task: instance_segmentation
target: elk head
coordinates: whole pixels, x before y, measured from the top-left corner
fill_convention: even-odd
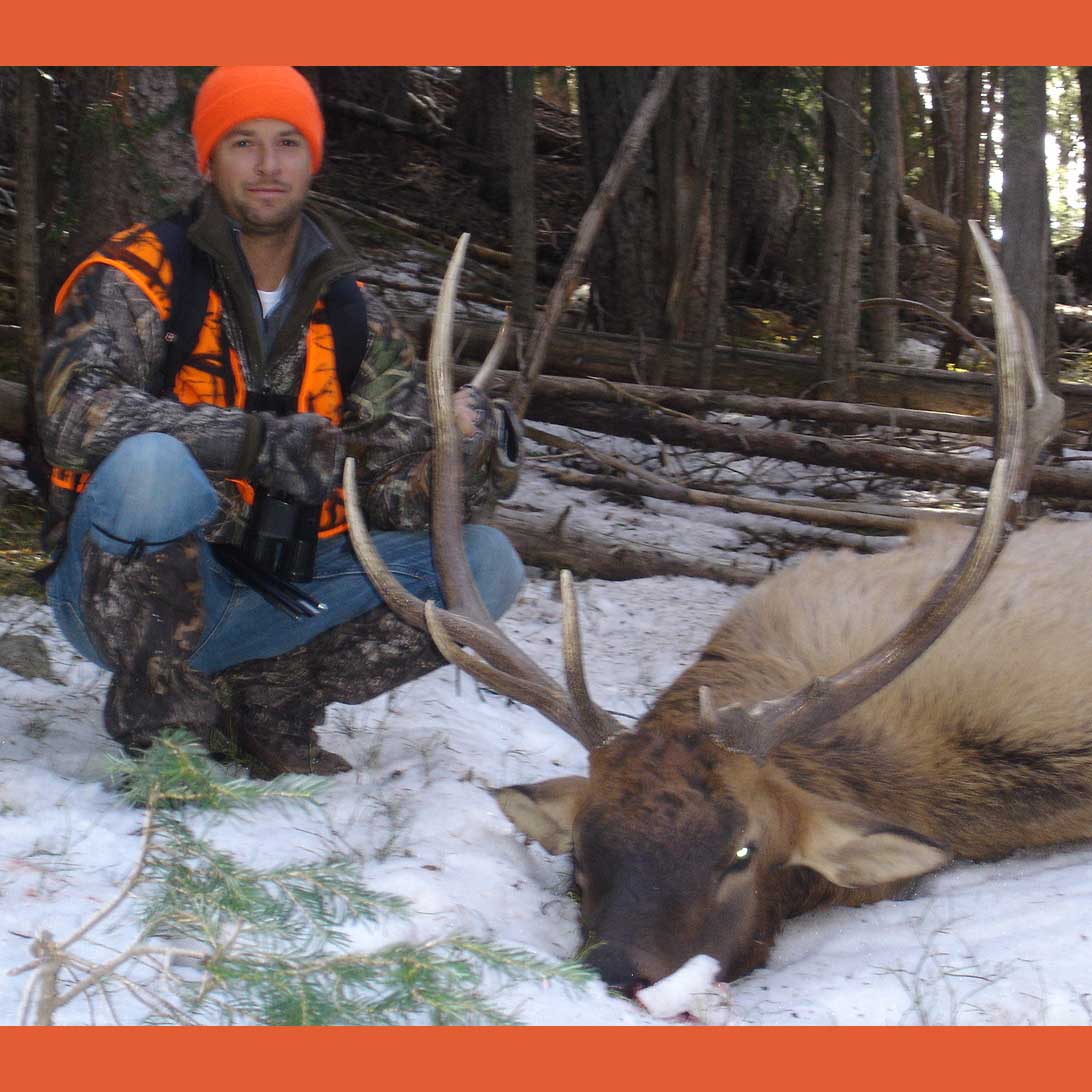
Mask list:
[[[1038,451],[1060,421],[1060,402],[1041,387],[1028,328],[977,225],[971,224],[994,296],[999,341],[998,457],[986,510],[968,547],[901,630],[870,654],[830,678],[817,678],[787,696],[750,705],[717,703],[731,665],[701,663],[665,694],[635,730],[625,729],[591,700],[585,679],[571,575],[561,574],[566,687],[556,684],[486,616],[462,552],[460,450],[451,410],[450,347],[455,285],[467,237],[457,247],[440,295],[429,358],[430,401],[436,440],[433,470],[433,539],[447,608],[411,598],[385,569],[372,547],[357,506],[353,465],[347,461],[345,490],[353,544],[368,574],[396,614],[428,631],[445,657],[497,691],[538,709],[589,749],[589,774],[500,789],[494,795],[513,823],[552,853],[573,853],[574,883],[589,947],[586,958],[612,986],[633,989],[667,975],[699,952],[717,958],[727,979],[761,965],[786,911],[826,902],[834,889],[882,890],[940,866],[949,858],[945,848],[914,831],[896,828],[850,801],[825,798],[799,786],[769,757],[779,748],[807,744],[899,675],[946,629],[981,583],[1004,543]],[[1030,411],[1025,408],[1025,374],[1034,394]]]

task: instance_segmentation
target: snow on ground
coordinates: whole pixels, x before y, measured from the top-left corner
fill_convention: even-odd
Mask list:
[[[322,740],[353,762],[354,771],[331,780],[321,810],[284,812],[271,806],[214,827],[218,842],[255,866],[348,853],[368,886],[409,897],[417,910],[412,919],[354,933],[357,946],[467,932],[560,959],[573,955],[580,941],[576,905],[567,895],[568,864],[518,836],[486,789],[585,771],[585,755],[575,742],[536,713],[484,691],[449,667],[359,708],[331,707]],[[1086,1024],[1092,1014],[1092,942],[1086,920],[1092,885],[1092,845],[1023,854],[994,864],[960,864],[923,881],[914,898],[862,908],[813,912],[787,925],[766,968],[722,990],[720,1001],[702,1008],[708,1022],[734,1024]],[[56,680],[26,680],[0,669],[0,1022],[14,1022],[24,981],[3,973],[26,960],[31,939],[41,929],[65,936],[113,895],[135,860],[140,817],[102,783],[111,746],[100,726],[107,675],[69,651],[43,606],[26,600],[0,600],[0,632],[39,633],[50,650]],[[590,677],[597,700],[622,720],[636,718],[678,671],[692,661],[721,615],[746,592],[697,579],[659,578],[616,583],[591,580],[578,584]],[[514,502],[553,511],[570,503],[573,519],[601,532],[707,554],[720,549],[771,566],[783,555],[784,522],[653,502],[644,507],[606,503],[600,495],[564,490],[530,468]],[[554,1025],[668,1024],[596,983],[581,991],[525,984],[507,989],[498,1002],[525,1023]],[[549,671],[559,671],[560,611],[555,582],[532,573],[504,626]],[[805,495],[837,474],[764,460],[733,459],[709,476],[747,473],[755,495]],[[135,911],[125,908],[97,935],[108,948],[122,948],[136,933]],[[64,1023],[110,1022],[110,1013],[78,1003],[60,1012]],[[790,525],[791,533],[823,543],[861,544],[862,537]],[[627,441],[596,438],[599,445],[646,459],[651,452]],[[121,999],[117,1012],[123,1023],[140,1021],[143,1010]]]

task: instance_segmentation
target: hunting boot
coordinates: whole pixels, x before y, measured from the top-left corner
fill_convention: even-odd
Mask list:
[[[190,668],[187,663],[201,637],[204,619],[198,538],[192,533],[154,552],[141,552],[139,545],[122,556],[105,551],[88,537],[83,544],[82,614],[90,637],[105,664],[113,671],[104,708],[105,731],[131,754],[145,750],[164,729],[178,727],[188,730],[207,747],[214,743],[222,716],[210,677]]]
[[[352,769],[345,759],[319,745],[314,728],[324,722],[326,706],[333,703],[360,704],[444,665],[445,661],[428,636],[397,619],[385,608],[379,608],[327,630],[307,645],[277,657],[241,663],[215,676],[221,703],[228,712],[229,735],[244,758],[250,758],[252,775],[271,776],[286,772],[330,775]]]

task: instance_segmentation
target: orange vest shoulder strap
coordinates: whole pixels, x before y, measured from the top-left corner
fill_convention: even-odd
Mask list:
[[[59,312],[75,280],[91,265],[102,264],[119,269],[142,290],[156,309],[162,319],[166,320],[170,313],[170,292],[173,272],[159,237],[145,223],[139,223],[113,236],[102,247],[76,266],[59,290],[54,305],[54,313]]]

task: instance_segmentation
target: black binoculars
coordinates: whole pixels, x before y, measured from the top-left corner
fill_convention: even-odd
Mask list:
[[[247,559],[260,568],[289,582],[306,582],[313,579],[321,506],[306,505],[284,496],[257,489],[242,545],[242,552]]]

